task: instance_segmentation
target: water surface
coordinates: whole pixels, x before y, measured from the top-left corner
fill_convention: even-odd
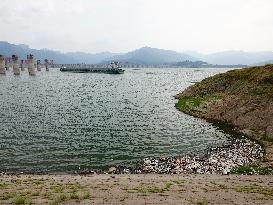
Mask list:
[[[22,171],[36,169],[52,171],[68,171],[86,168],[99,168],[114,164],[132,165],[145,157],[162,155],[167,156],[179,155],[183,153],[196,152],[206,148],[211,143],[223,142],[230,136],[211,124],[184,114],[175,109],[174,105],[176,101],[173,96],[192,84],[206,77],[225,71],[225,69],[160,69],[147,68],[139,70],[127,69],[123,75],[71,73],[62,73],[56,69],[49,72],[38,72],[36,77],[30,77],[26,72],[19,76],[15,76],[10,72],[4,76],[0,76],[0,170],[6,169],[17,171]]]

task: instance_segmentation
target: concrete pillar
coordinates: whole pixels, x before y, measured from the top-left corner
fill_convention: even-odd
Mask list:
[[[36,75],[34,63],[33,55],[31,54],[27,56],[28,68],[29,75],[34,76]]]
[[[20,75],[20,71],[19,66],[18,56],[14,55],[12,55],[12,63],[13,71],[14,75]]]
[[[7,57],[5,60],[5,67],[7,71],[9,71],[10,65],[11,60],[10,57]]]
[[[49,64],[48,59],[46,59],[44,60],[46,71],[49,71],[49,67],[48,62]]]
[[[41,67],[40,60],[37,60],[37,71],[41,71]]]
[[[25,70],[24,65],[24,60],[21,60],[20,67],[22,72],[23,71]]]
[[[0,55],[0,74],[5,74],[6,71],[5,66],[5,59],[3,55]]]

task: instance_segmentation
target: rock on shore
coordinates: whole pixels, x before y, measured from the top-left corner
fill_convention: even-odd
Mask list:
[[[234,139],[230,144],[224,145],[221,147],[212,147],[208,149],[206,153],[202,156],[197,154],[195,155],[189,155],[173,157],[148,158],[144,159],[144,165],[143,171],[147,173],[148,172],[164,174],[174,173],[178,174],[182,173],[187,174],[193,173],[198,174],[229,174],[232,169],[239,166],[243,166],[248,164],[254,162],[263,156],[263,151],[262,147],[258,144],[252,141],[245,138],[240,139]]]
[[[179,100],[176,106],[178,109],[188,114],[205,119],[219,121],[234,125],[238,131],[245,133],[249,137],[256,140],[264,146],[266,151],[266,159],[271,165],[273,162],[273,65],[267,65],[265,66],[239,69],[230,71],[210,77],[188,88],[175,97]]]

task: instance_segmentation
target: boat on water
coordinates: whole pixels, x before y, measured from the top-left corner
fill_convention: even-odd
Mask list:
[[[65,72],[82,73],[98,73],[115,74],[123,74],[124,72],[119,62],[115,61],[114,61],[110,64],[106,66],[102,66],[98,67],[93,65],[77,64],[78,65],[72,64],[73,65],[62,66],[60,69],[61,72]]]

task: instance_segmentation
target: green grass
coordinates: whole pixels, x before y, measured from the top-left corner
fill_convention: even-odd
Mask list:
[[[146,187],[139,187],[132,189],[136,192],[141,193],[161,193],[165,191],[164,189],[156,186],[148,186]]]
[[[195,111],[205,111],[202,107],[202,106],[206,106],[206,104],[220,100],[221,100],[221,97],[217,96],[204,96],[202,97],[181,97],[177,103],[176,102],[175,107],[181,111],[185,112],[186,113],[191,113]]]
[[[207,198],[204,197],[200,199],[193,199],[187,200],[191,203],[197,205],[207,205],[208,203],[208,202]]]
[[[90,193],[86,191],[87,192],[84,192],[81,198],[84,199],[89,199],[90,197]]]
[[[7,200],[12,198],[17,194],[13,192],[6,192],[4,193],[0,196],[0,200]]]
[[[52,205],[58,205],[63,202],[67,200],[67,196],[65,194],[61,194],[56,198],[55,198],[51,204]]]
[[[23,205],[27,204],[31,204],[30,199],[26,198],[28,197],[22,196],[18,196],[14,198],[13,203],[13,204],[18,205],[20,205],[25,204]]]
[[[80,197],[77,193],[74,193],[70,194],[70,199],[75,200],[79,200],[80,198]]]
[[[178,185],[181,185],[185,183],[187,181],[185,180],[173,180],[172,182]]]
[[[235,187],[235,189],[234,190],[238,192],[250,193],[261,194],[265,196],[266,197],[273,197],[273,189],[271,187],[263,186],[256,184],[251,184],[253,185],[243,186],[239,186]]]
[[[31,201],[41,199],[44,204],[58,205],[68,201],[79,202],[85,200],[90,199],[90,193],[88,187],[78,182],[65,184],[67,183],[60,184],[60,182],[53,180],[49,180],[46,183],[44,179],[34,179],[27,177],[26,179],[22,179],[11,182],[0,181],[0,188],[2,192],[0,195],[0,204],[31,204]]]
[[[164,188],[165,190],[169,190],[173,184],[171,181],[169,181],[165,183],[165,187]]]
[[[239,167],[234,168],[231,170],[231,174],[238,174],[251,175],[255,174],[262,175],[273,175],[273,168],[271,167],[266,167],[250,166],[241,166]]]
[[[225,73],[218,74],[214,76],[207,78],[196,84],[191,87],[191,92],[192,90],[194,96],[199,96],[214,95],[219,93],[238,94],[243,94],[255,96],[268,96],[273,97],[273,64],[264,66],[248,68],[232,70]]]
[[[165,182],[164,187],[160,187],[152,185],[144,186],[137,187],[132,189],[126,189],[128,193],[162,193],[169,190],[173,184],[172,182],[168,181],[169,182]]]
[[[55,193],[59,193],[63,192],[64,188],[62,185],[58,184],[51,186],[51,188]]]
[[[4,189],[7,188],[8,185],[5,183],[0,182],[0,189]]]
[[[40,192],[38,191],[36,191],[32,193],[31,196],[39,196],[40,194]]]

